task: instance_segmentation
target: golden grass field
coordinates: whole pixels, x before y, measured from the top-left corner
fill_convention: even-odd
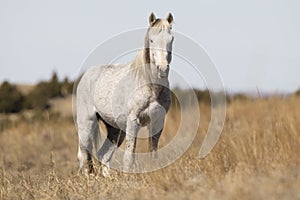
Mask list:
[[[87,177],[78,173],[77,152],[77,134],[71,117],[66,117],[65,113],[61,116],[45,113],[44,120],[30,119],[23,117],[10,123],[0,134],[0,199],[300,199],[300,97],[291,96],[287,98],[273,98],[242,101],[237,100],[228,104],[226,122],[220,139],[211,153],[203,160],[198,158],[199,149],[208,126],[210,118],[210,107],[200,104],[201,114],[201,121],[197,136],[190,148],[182,157],[169,166],[155,172],[142,174],[126,174],[114,171],[109,178],[105,178],[98,174]],[[164,145],[173,135],[180,119],[175,110],[170,110],[160,145]],[[145,144],[139,141],[138,146],[142,148]],[[70,98],[66,104],[71,105]],[[60,104],[61,110],[65,107]]]

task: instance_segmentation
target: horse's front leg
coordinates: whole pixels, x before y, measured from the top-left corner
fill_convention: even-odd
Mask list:
[[[153,159],[157,159],[157,152],[159,139],[163,130],[164,120],[165,119],[161,119],[157,121],[148,125],[149,135],[148,141],[149,143],[149,150],[151,154],[151,158]]]
[[[127,120],[126,133],[126,143],[125,154],[123,160],[123,168],[125,172],[129,172],[129,170],[132,165],[134,161],[134,156],[136,145],[136,141],[138,130],[139,132],[140,125],[139,125],[137,116],[133,115],[129,115],[129,116]]]
[[[148,142],[149,140],[149,150],[151,154],[151,158],[153,159],[157,159],[157,152],[159,139],[163,130],[166,113],[166,112],[163,106],[162,106],[156,102],[155,102],[150,105],[150,110],[149,114],[150,118],[150,122],[147,127],[148,127],[149,135]]]

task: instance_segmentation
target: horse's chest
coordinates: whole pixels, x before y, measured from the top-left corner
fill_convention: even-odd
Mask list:
[[[137,117],[140,125],[144,126],[148,124],[152,121],[164,117],[169,107],[169,93],[163,89],[163,92],[153,94],[153,90],[146,85],[139,86],[131,77],[124,74],[121,68],[118,72],[114,71],[110,71],[109,69],[103,73],[101,78],[97,81],[95,89],[94,98],[94,104],[97,112],[100,114],[101,118],[111,125],[116,126],[124,130],[126,127],[128,116],[130,114]]]

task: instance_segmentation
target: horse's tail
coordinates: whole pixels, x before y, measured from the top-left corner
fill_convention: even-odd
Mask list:
[[[96,131],[93,131],[93,142],[94,148],[96,152],[97,153],[100,147],[100,138],[101,140],[100,129],[98,123],[96,125]],[[97,113],[96,112],[97,122],[101,119],[101,118],[99,114]]]
[[[96,153],[97,153],[100,147],[100,143],[99,145],[101,137],[100,136],[100,132],[99,127],[97,127],[97,131],[94,131],[93,134],[93,145]]]

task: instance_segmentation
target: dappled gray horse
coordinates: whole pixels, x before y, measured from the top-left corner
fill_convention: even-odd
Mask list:
[[[120,146],[126,137],[126,146],[123,161],[123,170],[129,172],[134,161],[134,154],[136,146],[136,138],[140,127],[147,126],[149,131],[149,149],[154,157],[158,147],[158,141],[164,125],[165,116],[171,103],[168,78],[169,66],[172,56],[172,50],[173,36],[171,32],[173,17],[170,12],[166,19],[156,19],[155,15],[151,13],[149,20],[150,25],[146,34],[144,48],[139,51],[135,59],[130,64],[116,64],[96,66],[90,68],[83,74],[77,88],[76,95],[76,122],[78,130],[79,140],[78,157],[81,169],[89,173],[93,172],[92,155],[92,151],[93,145],[96,149],[96,155],[97,159],[109,167],[109,163],[116,148]],[[107,137],[104,143],[99,150],[97,146],[98,138],[100,133],[98,123],[99,118],[106,125],[107,131]]]

